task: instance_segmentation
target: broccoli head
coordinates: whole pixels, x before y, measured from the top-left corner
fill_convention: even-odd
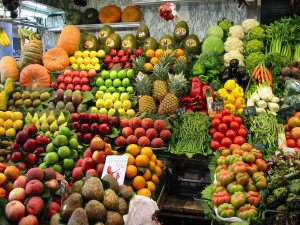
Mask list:
[[[299,199],[300,196],[299,196],[295,194],[289,193],[286,200],[286,204],[289,208],[294,209],[296,208],[295,201],[293,200]]]
[[[222,28],[222,30],[226,33],[228,33],[230,27],[234,25],[233,22],[226,18],[223,19],[218,22],[218,26]]]
[[[252,70],[257,66],[264,60],[265,56],[263,53],[257,52],[253,52],[255,53],[252,53],[248,56],[247,57],[245,60],[245,64],[248,71],[252,73]]]
[[[280,187],[276,189],[273,192],[274,198],[275,196],[276,201],[282,201],[286,199],[288,195],[288,189],[285,187]]]
[[[255,52],[260,52],[262,50],[263,46],[263,42],[256,39],[252,40],[250,40],[250,41],[246,43],[245,48],[245,54],[248,55]]]
[[[251,40],[256,39],[260,40],[264,40],[266,36],[265,31],[261,26],[257,26],[257,27],[252,28],[249,33],[249,36]]]

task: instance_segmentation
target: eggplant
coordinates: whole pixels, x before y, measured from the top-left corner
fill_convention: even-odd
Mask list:
[[[239,61],[236,59],[232,59],[231,61],[230,59],[229,66],[231,68],[237,68],[239,64]]]
[[[221,76],[221,82],[225,82],[233,77],[233,71],[230,69],[232,68],[226,67],[225,70],[224,70],[222,75]]]
[[[247,72],[245,67],[238,67],[236,71],[237,76],[240,77],[248,76]]]
[[[240,79],[239,85],[240,83],[242,87],[243,86],[245,88],[246,88],[249,82],[249,78],[246,74],[246,76],[243,76],[242,79]]]

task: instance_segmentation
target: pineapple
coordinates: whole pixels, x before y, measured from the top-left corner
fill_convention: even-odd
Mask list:
[[[154,100],[161,102],[167,94],[167,81],[169,73],[169,68],[170,70],[171,65],[174,61],[175,54],[175,50],[174,52],[170,54],[166,53],[164,55],[160,60],[160,62],[154,66],[153,73],[155,77],[155,81],[153,83],[153,96]]]
[[[139,57],[138,57],[131,63],[133,64],[133,68],[136,74],[138,74],[140,72],[145,72],[144,66],[145,62],[145,59],[141,56]]]
[[[139,78],[139,76],[136,80],[136,82],[135,87],[139,95],[141,95],[138,102],[139,106],[139,111],[140,113],[149,112],[156,112],[156,104],[152,96],[151,95],[151,82],[150,78],[146,75],[143,76],[145,77]]]
[[[175,75],[171,75],[169,80],[169,92],[164,98],[160,104],[158,111],[158,115],[159,114],[163,115],[164,114],[168,116],[175,114],[177,110],[178,107],[179,109],[179,98],[181,97],[187,86],[188,82],[185,77],[183,73],[182,73]]]

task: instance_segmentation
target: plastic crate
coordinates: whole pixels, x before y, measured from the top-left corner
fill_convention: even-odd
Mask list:
[[[198,192],[200,192],[210,183],[206,183],[201,181],[186,179],[179,177],[178,178],[176,181],[175,186],[173,186],[173,191],[177,197],[188,197],[189,199],[193,199],[194,194]]]
[[[281,211],[267,210],[262,213],[262,217],[265,221],[265,225],[274,225],[272,224],[281,225],[299,225],[300,223],[300,212]]]

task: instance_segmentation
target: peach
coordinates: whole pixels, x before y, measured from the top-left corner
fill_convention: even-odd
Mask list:
[[[86,176],[94,176],[98,177],[99,174],[98,173],[95,169],[90,169],[86,171]]]
[[[84,159],[82,163],[82,168],[84,171],[88,171],[86,170],[90,169],[94,168],[94,162],[92,158],[90,157],[88,157]]]
[[[116,146],[121,147],[126,145],[126,138],[122,136],[118,136],[115,140],[115,142]]]
[[[23,201],[26,197],[25,189],[23,188],[17,188],[13,189],[9,194],[8,199],[10,201],[17,200],[23,202]]]
[[[154,138],[151,142],[151,147],[155,148],[159,148],[164,147],[164,143],[162,139],[160,138]]]
[[[29,181],[26,185],[25,190],[27,195],[35,195],[37,196],[42,194],[44,190],[43,183],[42,185],[41,181],[37,180],[33,180]]]
[[[44,173],[42,169],[38,167],[34,167],[34,168],[29,169],[26,175],[27,177],[27,181],[34,180],[38,180],[42,181],[42,180],[44,177]]]
[[[56,178],[56,174],[54,170],[50,168],[46,168],[44,171],[46,178],[48,178],[48,180],[55,179]]]
[[[164,139],[163,140],[163,141],[167,141],[170,140],[172,133],[168,130],[162,130],[160,133],[160,138]]]
[[[32,197],[27,201],[26,206],[26,210],[28,214],[33,215],[39,215],[43,210],[45,205],[43,200],[42,198],[37,196],[34,196]]]
[[[141,119],[138,117],[134,117],[130,119],[129,122],[129,126],[134,130],[139,127],[141,127]]]
[[[127,137],[134,134],[134,132],[132,128],[130,127],[125,127],[123,128],[122,129],[122,135],[125,137]]]
[[[18,168],[15,166],[9,166],[5,169],[4,173],[9,180],[14,181],[19,177],[19,172],[20,172]]]
[[[32,215],[27,215],[29,216],[24,217],[19,221],[18,225],[38,225],[38,220],[36,216]]]
[[[104,151],[95,151],[92,156],[92,160],[93,159],[95,163],[104,163],[106,158],[106,155]]]
[[[154,121],[150,118],[144,118],[141,123],[142,127],[146,130],[150,129],[148,128],[153,128],[154,126]]]
[[[98,164],[96,167],[96,170],[100,176],[102,174],[104,167],[104,163],[100,163],[102,164]]]
[[[7,178],[6,175],[5,175],[2,173],[0,173],[0,187],[4,186],[7,182]]]
[[[6,198],[7,196],[7,192],[4,188],[0,188],[0,200],[2,198]]]
[[[25,207],[22,202],[15,200],[8,203],[5,208],[5,214],[8,220],[11,221],[18,221],[25,216]]]
[[[138,141],[138,145],[141,147],[145,147],[150,146],[150,141],[148,137],[144,136],[140,137]]]
[[[52,179],[50,180],[45,182],[45,186],[46,184],[49,188],[51,193],[52,192],[56,192],[58,190],[59,186],[59,184],[57,180],[56,179]]]
[[[94,137],[91,141],[90,143],[90,147],[92,151],[101,150],[104,148],[105,143],[102,138],[98,137]]]
[[[129,119],[127,118],[122,118],[120,123],[120,127],[122,128],[127,127],[129,127]]]
[[[60,206],[59,204],[55,202],[51,202],[47,209],[47,214],[46,216],[49,220],[54,214],[55,216],[55,214],[60,212]]]
[[[126,142],[127,145],[134,144],[138,144],[138,139],[135,135],[131,135],[127,137]]]
[[[135,129],[134,135],[138,137],[136,138],[139,138],[146,135],[146,130],[144,128],[140,127],[139,127]]]
[[[166,122],[163,120],[156,120],[154,123],[154,128],[159,132],[166,129]]]
[[[77,167],[73,169],[72,174],[72,178],[75,180],[79,180],[83,177],[84,173],[83,175],[83,171],[82,167]]]
[[[153,128],[149,128],[146,132],[146,136],[151,140],[158,137],[158,132]]]
[[[111,145],[106,143],[105,146],[104,151],[106,155],[111,155],[112,153],[112,149]]]
[[[0,163],[0,173],[4,173],[5,170],[7,166],[8,165],[4,163]]]

